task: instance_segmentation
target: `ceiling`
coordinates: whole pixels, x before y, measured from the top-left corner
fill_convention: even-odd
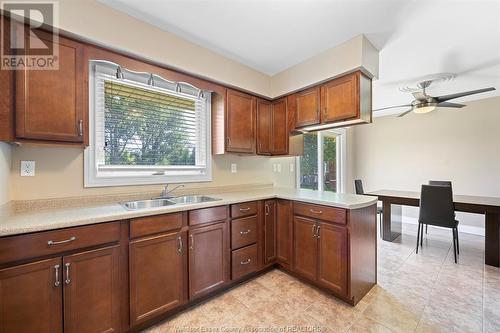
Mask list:
[[[105,4],[269,75],[273,75],[325,50],[336,46],[359,34],[364,34],[380,51],[379,79],[373,83],[374,108],[407,103],[413,99],[410,94],[400,92],[398,88],[416,83],[419,77],[445,72],[457,74],[455,79],[430,88],[428,94],[439,95],[492,86],[500,90],[500,0],[297,0],[293,1],[277,0],[197,0],[98,0]],[[457,102],[500,95],[499,91],[458,100]]]

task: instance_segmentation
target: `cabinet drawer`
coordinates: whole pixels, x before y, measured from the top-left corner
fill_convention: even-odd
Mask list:
[[[113,222],[87,226],[70,228],[58,230],[8,237],[0,239],[0,264],[20,260],[27,259],[60,253],[77,249],[94,246],[107,243],[118,242],[120,238],[120,222]]]
[[[257,212],[257,203],[258,202],[254,201],[253,202],[249,202],[231,205],[231,217],[234,218],[255,215]]]
[[[189,211],[189,225],[192,226],[206,223],[222,221],[227,219],[227,206],[218,206],[220,207],[215,207],[200,209]]]
[[[257,218],[258,217],[254,216],[233,220],[231,224],[231,245],[232,249],[236,249],[248,245],[256,243],[257,237]]]
[[[130,238],[135,238],[154,234],[182,228],[183,220],[186,213],[179,212],[179,213],[168,214],[152,216],[144,217],[140,218],[132,219],[130,223]]]
[[[299,202],[294,202],[294,214],[313,218],[335,223],[342,224],[346,224],[346,210],[341,208],[330,207],[321,205],[308,204]]]
[[[258,253],[256,244],[237,250],[232,252],[232,278],[237,279],[243,276],[256,271],[258,269],[257,254]]]

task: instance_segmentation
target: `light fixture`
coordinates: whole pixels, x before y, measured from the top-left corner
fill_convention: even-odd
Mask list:
[[[116,72],[116,78],[119,79],[124,79],[124,75],[120,66],[118,66]]]
[[[436,109],[437,105],[437,103],[430,102],[426,102],[414,106],[413,108],[413,112],[420,114],[428,113],[433,111]]]

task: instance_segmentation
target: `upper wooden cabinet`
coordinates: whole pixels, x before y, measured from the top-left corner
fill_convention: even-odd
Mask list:
[[[320,87],[314,87],[301,92],[295,94],[296,104],[296,127],[301,127],[309,125],[319,124],[321,119],[320,118]]]
[[[263,155],[284,155],[288,154],[289,133],[288,128],[287,101],[286,97],[271,102],[260,99],[257,100],[257,153]]]
[[[226,108],[226,152],[245,153],[255,153],[256,131],[255,125],[256,121],[256,97],[236,91],[228,89],[227,91]]]
[[[15,71],[15,117],[16,121],[15,132],[16,139],[21,139],[80,143],[84,142],[85,129],[88,109],[84,111],[84,90],[83,55],[83,45],[74,41],[61,37],[54,47],[59,49],[58,64],[58,70],[44,70],[28,69]],[[49,41],[48,35],[41,32],[39,37],[43,40]]]
[[[320,102],[322,113],[322,122],[325,123],[343,120],[348,120],[359,116],[359,89],[357,89],[360,74],[358,72],[331,81],[321,86],[321,102]]]

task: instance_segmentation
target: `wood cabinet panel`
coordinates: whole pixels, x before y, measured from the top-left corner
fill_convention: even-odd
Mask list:
[[[186,218],[187,214],[186,212],[180,212],[178,213],[167,214],[152,216],[150,216],[132,219],[130,222],[130,237],[135,238],[169,231],[182,228],[183,222]]]
[[[276,201],[276,240],[277,244],[276,248],[277,260],[281,263],[287,265],[291,265],[292,253],[292,236],[293,228],[292,213],[291,202],[287,200],[280,200],[280,199]]]
[[[309,125],[320,124],[320,87],[314,87],[298,93],[296,93],[295,119],[296,121],[296,127],[300,127]]]
[[[258,99],[257,102],[257,153],[264,155],[271,155],[272,145],[272,133],[273,129],[272,116],[272,111],[273,105],[269,101]]]
[[[44,140],[51,141],[84,143],[84,100],[83,45],[59,36],[59,41],[54,47],[59,49],[58,64],[59,68],[55,70],[16,70],[16,90],[15,94],[16,108],[16,137],[21,139]],[[52,42],[49,34],[40,32],[38,37],[47,42]],[[28,34],[25,38],[31,38]]]
[[[351,119],[359,116],[360,109],[359,108],[359,72],[357,72],[331,81],[321,86],[321,109],[323,113],[322,118],[322,122],[331,122]]]
[[[231,217],[233,218],[237,218],[241,217],[254,215],[257,214],[257,202],[255,201],[251,201],[253,202],[248,202],[236,204],[231,205]]]
[[[189,225],[194,226],[209,223],[217,222],[225,220],[228,218],[228,206],[218,206],[220,207],[215,207],[193,210],[188,212],[189,218]]]
[[[341,208],[331,207],[327,206],[304,203],[298,202],[294,202],[294,214],[313,218],[323,220],[329,222],[341,224],[346,224],[346,210]]]
[[[130,245],[130,317],[132,325],[145,321],[180,305],[186,301],[187,287],[185,283],[187,276],[187,268],[185,264],[187,257],[186,232],[176,232],[134,241]]]
[[[62,276],[61,257],[0,270],[0,332],[5,333],[31,332],[44,333],[55,333],[62,332]],[[58,273],[56,278],[56,268]]]
[[[119,265],[120,250],[119,246],[113,246],[67,256],[63,257],[64,307],[64,333],[71,333],[101,333],[120,332],[120,290]]]
[[[253,272],[257,271],[258,267],[258,252],[257,245],[254,244],[240,249],[238,250],[232,251],[232,279],[234,280],[242,277]]]
[[[274,101],[272,105],[272,128],[271,151],[272,155],[283,155],[288,154],[289,134],[288,127],[287,104],[287,98],[281,98],[281,99]]]
[[[239,248],[255,243],[257,240],[257,216],[252,216],[233,220],[231,223],[231,247],[233,250]]]
[[[226,131],[227,135],[226,144],[226,151],[240,153],[255,153],[256,131],[255,127],[256,119],[256,98],[250,95],[229,89],[227,90],[226,123]]]
[[[195,229],[189,231],[189,289],[190,299],[202,296],[222,286],[227,281],[228,269],[228,255],[229,249],[227,243],[227,230],[226,223],[221,223]]]
[[[347,246],[347,228],[320,222],[318,225],[318,239],[319,243],[318,260],[318,282],[328,288],[340,295],[347,296],[348,255]]]
[[[294,257],[293,268],[295,272],[311,280],[316,280],[317,272],[317,240],[314,228],[316,224],[314,220],[297,216],[294,216]]]
[[[267,200],[264,204],[265,209],[264,220],[264,264],[268,264],[273,263],[276,259],[276,204],[275,200]]]

